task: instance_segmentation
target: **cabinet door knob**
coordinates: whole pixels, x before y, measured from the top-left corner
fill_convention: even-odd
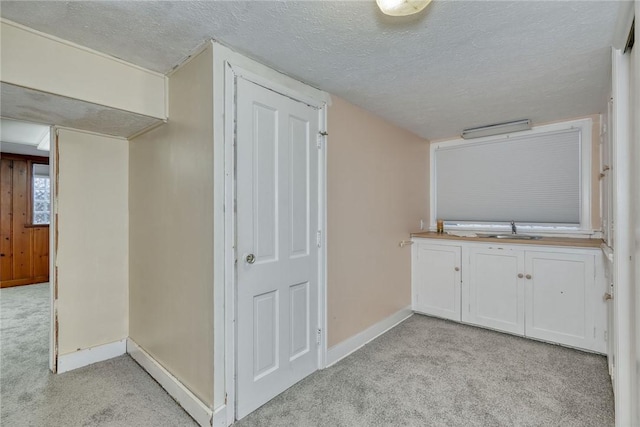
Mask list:
[[[460,271],[460,268],[459,267],[455,267],[454,270],[456,271]]]
[[[529,274],[527,274],[526,277],[526,279],[530,279],[533,277]]]
[[[523,278],[525,276],[521,273],[520,273],[516,276],[519,278]]]

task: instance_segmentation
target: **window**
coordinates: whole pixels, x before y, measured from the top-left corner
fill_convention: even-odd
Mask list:
[[[32,224],[37,225],[50,224],[51,199],[50,198],[51,190],[50,186],[49,167],[48,165],[40,164],[33,164],[32,177]]]
[[[539,230],[590,231],[591,225],[590,213],[591,129],[591,119],[587,119],[559,124],[537,127],[529,131],[472,140],[458,140],[432,144],[431,151],[431,221],[432,228],[437,218],[443,218],[449,227],[476,229],[501,227],[513,220],[521,225]]]

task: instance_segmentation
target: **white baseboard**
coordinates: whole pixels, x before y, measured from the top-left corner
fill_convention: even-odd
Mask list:
[[[224,404],[218,408],[213,412],[212,425],[214,427],[228,427],[227,416],[227,406]]]
[[[209,427],[218,419],[222,419],[217,412],[225,412],[226,408],[222,407],[217,410],[215,420],[212,410],[175,377],[163,367],[152,357],[140,347],[129,337],[126,342],[126,352],[162,386],[168,394],[172,396],[199,425],[203,427]],[[224,417],[225,422],[213,424],[215,426],[221,426],[226,424],[226,414]]]
[[[413,315],[412,306],[408,306],[395,313],[354,336],[334,346],[327,351],[327,367],[331,366],[386,332]]]
[[[57,373],[60,374],[95,363],[117,357],[126,353],[126,339],[122,339],[122,340],[81,350],[71,353],[60,355],[58,356],[57,369]]]

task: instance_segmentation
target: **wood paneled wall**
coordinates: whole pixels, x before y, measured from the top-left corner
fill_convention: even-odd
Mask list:
[[[0,288],[16,286],[49,281],[49,226],[32,225],[31,205],[32,191],[32,169],[34,163],[49,163],[47,158],[20,156],[14,155],[2,154],[0,160]]]

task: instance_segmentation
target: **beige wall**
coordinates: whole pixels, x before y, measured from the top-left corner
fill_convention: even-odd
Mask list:
[[[56,263],[58,274],[58,293],[59,351],[60,355],[126,338],[128,334],[128,184],[128,141],[70,130],[60,129],[58,140],[59,153],[58,217],[57,229],[59,233]]]
[[[169,79],[170,110],[168,123],[131,141],[130,146],[130,337],[209,406],[213,403],[213,129],[213,77],[211,47],[177,70]]]
[[[429,147],[426,141],[334,96],[333,104],[328,110],[328,129],[329,135],[327,156],[328,204],[328,332],[329,348],[410,305],[410,247],[399,248],[399,241],[409,238],[409,233],[419,229],[420,219],[428,221],[429,167]]]
[[[2,65],[1,81],[45,92],[83,100],[88,102],[159,118],[165,118],[165,76],[91,50],[27,28],[4,19],[0,24],[0,57]]]

